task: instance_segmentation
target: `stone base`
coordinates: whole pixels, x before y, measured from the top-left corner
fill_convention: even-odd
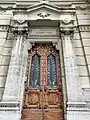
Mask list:
[[[83,112],[85,111],[81,112],[77,111],[78,112],[74,111],[67,111],[67,116],[66,120],[90,120],[90,111],[86,112],[87,111]]]
[[[2,111],[0,111],[0,120],[20,120],[20,116],[19,111],[15,111],[11,110],[12,111],[7,110],[9,111],[4,110]]]
[[[19,103],[17,102],[0,102],[0,120],[20,120],[21,114],[20,116],[20,112]]]
[[[87,103],[85,102],[68,102],[67,105],[68,103],[67,112],[67,119],[65,120],[90,120],[90,110],[87,106]]]

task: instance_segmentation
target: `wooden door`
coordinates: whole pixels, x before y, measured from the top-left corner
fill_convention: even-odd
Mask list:
[[[22,113],[22,120],[63,120],[63,103],[62,86],[60,74],[60,60],[58,51],[51,45],[40,44],[36,44],[29,52],[28,57],[27,74],[27,80],[25,84],[25,92],[24,105]]]

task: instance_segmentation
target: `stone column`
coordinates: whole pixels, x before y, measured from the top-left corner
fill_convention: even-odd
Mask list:
[[[63,50],[64,58],[65,74],[66,80],[67,92],[68,102],[78,102],[82,101],[82,96],[81,81],[79,75],[78,67],[77,66],[76,61],[76,57],[74,51],[74,49],[71,42],[72,42],[73,38],[73,29],[72,31],[67,30],[65,31],[61,31],[61,35],[63,33],[62,39],[63,43]]]
[[[19,28],[17,27],[13,29],[14,35],[15,33],[15,38],[13,47],[11,57],[10,63],[7,76],[6,82],[5,89],[3,97],[3,101],[8,102],[12,101],[13,102],[17,102],[21,101],[23,94],[22,96],[24,89],[25,74],[26,70],[26,64],[28,55],[27,52],[28,54],[27,45],[28,47],[26,38],[27,36],[27,27],[21,27]]]

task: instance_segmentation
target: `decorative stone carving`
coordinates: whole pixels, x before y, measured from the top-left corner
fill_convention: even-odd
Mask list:
[[[9,27],[10,26],[2,26],[4,25],[0,26],[0,31],[7,31]]]
[[[64,17],[63,16],[63,21],[65,24],[69,24],[71,21],[71,15],[69,15]]]
[[[40,3],[49,3],[49,0],[40,0]]]
[[[12,27],[11,30],[14,34],[15,35],[20,35],[27,36],[28,32],[28,28],[26,27]]]
[[[23,19],[19,19],[16,21],[20,24],[22,24],[26,21]]]
[[[60,31],[61,36],[64,35],[62,36],[68,35],[73,36],[74,32],[73,28],[61,28]]]
[[[45,18],[51,15],[48,13],[46,13],[42,11],[41,13],[37,14],[39,17]]]
[[[60,22],[60,32],[61,36],[64,35],[62,36],[67,36],[68,35],[73,36],[74,31],[73,26],[74,28],[74,21],[72,17],[72,14],[68,14],[70,15],[65,15],[63,16],[61,21]]]

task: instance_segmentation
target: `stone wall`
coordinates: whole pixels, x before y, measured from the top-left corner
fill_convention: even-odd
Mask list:
[[[75,12],[76,12],[75,16],[74,29],[74,34],[73,39],[71,42],[73,46],[74,52],[76,57],[76,61],[78,68],[80,78],[79,80],[81,84],[82,96],[82,101],[76,101],[76,103],[73,103],[72,104],[72,101],[68,101],[69,102],[71,102],[71,103],[66,103],[68,99],[67,96],[68,95],[66,87],[65,74],[65,67],[63,57],[63,50],[62,45],[63,47],[62,41],[61,36],[48,38],[47,39],[45,38],[41,39],[39,38],[40,36],[37,38],[30,35],[29,35],[27,40],[30,42],[32,42],[32,46],[34,44],[33,41],[35,42],[35,40],[40,42],[40,40],[47,41],[53,41],[55,42],[55,46],[60,50],[61,66],[62,78],[63,86],[64,102],[65,110],[64,108],[65,115],[65,119],[68,120],[90,120],[90,75],[90,4],[88,4],[83,0],[80,3],[80,0],[78,0],[74,1],[70,0],[66,2],[66,0],[60,1],[61,0],[53,1],[55,0],[50,0],[50,4],[54,4],[59,6],[60,7],[62,6],[68,8],[73,3],[75,3],[73,7],[75,8]],[[11,28],[13,23],[12,23],[14,14],[13,13],[13,9],[18,5],[14,2],[10,2],[10,0],[8,0],[9,4],[4,4],[2,1],[1,3],[0,18],[0,102],[2,99],[3,95],[6,81],[8,70],[9,65],[11,57],[12,50],[14,38],[14,35],[10,29],[10,26]],[[21,97],[20,101],[18,101],[16,102],[20,104],[12,103],[15,105],[14,106],[8,102],[4,103],[3,100],[0,104],[0,120],[12,119],[16,120],[20,120],[22,107],[23,105],[22,100],[23,102],[23,92],[20,94],[22,94],[19,98]],[[25,2],[22,0],[22,2],[18,2],[20,5],[25,7],[25,5],[28,6],[30,5],[39,3],[40,2],[36,0],[32,1],[25,1]],[[60,42],[58,46],[56,44],[59,39]],[[3,10],[4,8],[5,5],[7,10]],[[20,86],[23,91],[25,89],[21,86]],[[72,87],[73,85],[73,80],[72,82]],[[74,92],[76,91],[71,91]],[[68,105],[68,109],[67,107]]]
[[[89,65],[90,63],[89,59],[90,51],[90,40],[89,42],[90,36],[90,10],[88,9],[84,10],[85,11],[81,10],[77,10],[77,23],[79,26],[78,31],[79,37],[78,42],[79,42],[77,46],[76,44],[77,59],[78,63],[77,63],[79,67],[81,80],[82,80],[82,87],[90,87],[90,69]],[[80,50],[81,52],[79,55]]]

